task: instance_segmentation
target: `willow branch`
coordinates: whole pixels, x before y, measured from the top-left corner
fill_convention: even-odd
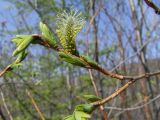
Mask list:
[[[115,78],[119,80],[124,80],[128,79],[131,80],[129,79],[135,80],[147,77],[156,75],[160,74],[160,71],[153,73],[149,73],[143,74],[139,76],[126,76],[119,74],[113,73],[113,72],[103,68],[99,65],[97,63],[97,66],[93,67],[88,63],[90,69],[94,69],[102,73],[107,76],[112,77],[110,78]],[[59,47],[56,47],[56,48],[53,46],[52,46],[45,40],[44,39],[41,35],[35,34],[33,34],[32,37],[33,37],[33,41],[32,44],[39,44],[45,47],[53,49],[58,52],[61,51],[63,51],[63,49]],[[1,73],[0,71],[0,77],[1,77],[7,72],[12,70],[13,69],[9,66],[11,65],[7,66]],[[80,58],[79,58],[80,60],[84,60]],[[78,56],[74,56],[76,57],[78,58]],[[84,62],[86,62],[85,60]]]
[[[91,67],[90,68],[90,69],[94,69],[110,77],[115,78],[121,80],[125,79],[124,78],[124,76],[122,75],[117,74],[103,68],[99,65],[98,64],[95,68]],[[56,51],[62,51],[62,49],[58,47],[59,48],[56,48],[52,46],[48,43],[46,43],[48,42],[44,40],[41,35],[35,34],[33,35],[32,35],[34,39],[35,43],[35,44],[39,44],[45,47],[53,49]]]
[[[97,101],[93,103],[92,104],[96,106],[101,106],[108,102],[109,101],[113,99],[125,90],[136,81],[143,78],[147,78],[152,76],[159,75],[160,73],[160,71],[154,72],[152,73],[148,73],[142,74],[138,76],[126,76],[114,73],[101,67],[101,66],[97,64],[98,65],[93,64],[89,62],[86,63],[88,64],[86,65],[90,66],[85,68],[94,69],[102,73],[107,76],[112,77],[110,78],[115,78],[119,80],[127,80],[125,79],[129,80],[125,85],[121,87],[112,94],[109,96],[99,101]],[[32,34],[33,40],[32,44],[39,44],[45,47],[53,49],[58,52],[62,51],[64,50],[59,47],[56,47],[56,48],[48,43],[46,39],[45,41],[44,38],[40,35],[34,34],[33,36]],[[35,108],[39,114],[42,120],[44,120],[43,114],[41,112],[35,102],[34,99],[31,99],[33,104],[35,107]],[[7,72],[12,70],[12,68],[10,65],[8,66],[1,72],[0,73],[0,77],[2,77],[6,72],[7,74]],[[81,58],[82,57],[76,56],[74,56],[82,61],[86,62],[86,61]],[[30,98],[32,97],[29,92],[28,94],[30,97]]]

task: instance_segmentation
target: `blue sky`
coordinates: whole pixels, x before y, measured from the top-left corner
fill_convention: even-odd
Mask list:
[[[10,30],[14,30],[16,26],[16,22],[17,20],[17,24],[20,20],[20,18],[18,22],[16,17],[17,15],[17,8],[16,10],[15,6],[8,2],[4,0],[0,0],[0,6],[1,4],[0,11],[0,23],[5,22],[6,22],[7,28]],[[37,20],[39,21],[38,17],[36,13],[32,12],[32,13],[25,16],[25,18],[28,24],[33,25],[38,22],[37,21]]]
[[[20,30],[22,26],[21,24],[20,26],[21,21],[23,21],[20,16],[19,14],[18,16],[17,10],[14,5],[10,3],[5,0],[0,0],[0,6],[1,4],[0,11],[0,34],[1,32],[0,37],[0,54],[5,52],[7,51],[5,50],[9,51],[14,50],[10,48],[14,47],[13,44],[9,44],[11,43],[11,39],[16,35],[14,34],[19,34],[14,32],[16,31],[14,30],[17,30],[17,26]],[[31,12],[33,13],[25,14],[25,16],[24,17],[27,23],[28,24],[32,26],[37,25],[35,24],[39,23],[40,19],[39,18],[35,12]],[[3,23],[5,23],[5,27],[4,28]],[[28,34],[27,32],[26,34]],[[32,32],[32,29],[31,30]],[[9,55],[10,57],[10,54]]]

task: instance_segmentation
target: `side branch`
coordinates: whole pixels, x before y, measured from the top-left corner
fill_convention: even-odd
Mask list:
[[[93,103],[91,103],[95,106],[99,106],[104,104],[108,102],[116,97],[121,93],[126,90],[129,86],[135,82],[137,80],[130,80],[130,81],[125,84],[125,85],[121,87],[112,94],[109,96],[99,101],[97,101]]]
[[[138,80],[143,78],[147,78],[152,76],[159,75],[160,73],[160,71],[156,71],[158,72],[148,73],[142,74],[138,76],[123,76],[124,79],[134,80]]]
[[[0,77],[1,77],[6,73],[9,71],[11,71],[13,69],[9,66],[11,65],[7,66],[4,70],[0,72]]]
[[[154,9],[156,14],[160,15],[160,8],[151,1],[153,0],[144,0],[147,5],[153,9]]]
[[[127,89],[127,88],[138,80],[142,79],[143,78],[152,77],[150,76],[160,75],[160,71],[158,71],[156,72],[143,74],[136,77],[127,76],[129,77],[125,76],[123,77],[131,80],[129,81],[123,86],[116,90],[114,93],[107,97],[99,101],[92,103],[93,105],[98,106],[102,105],[108,102],[116,97],[121,93]]]

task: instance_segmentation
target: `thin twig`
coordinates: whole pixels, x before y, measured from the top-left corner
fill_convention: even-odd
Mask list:
[[[158,95],[154,98],[150,100],[150,101],[145,104],[131,108],[128,108],[128,110],[135,110],[140,109],[146,105],[147,105],[155,101],[160,98],[160,94]],[[126,111],[124,108],[124,111],[120,112],[115,115],[115,117],[119,116],[121,114]]]
[[[92,84],[96,95],[99,96],[98,88],[97,87],[93,78],[93,75],[91,70],[90,69],[88,70]]]
[[[9,66],[7,66],[4,70],[0,72],[0,77],[2,77],[6,72],[11,71],[11,67]]]
[[[110,71],[101,67],[102,66],[98,66],[98,68],[96,70],[102,73],[107,76],[112,77],[110,78],[115,78],[119,80],[124,80],[125,79],[123,75],[117,74]]]
[[[125,111],[130,111],[140,109],[144,107],[144,106],[149,104],[153,102],[154,101],[155,101],[160,98],[160,94],[158,95],[146,103],[144,104],[133,107],[127,108],[111,107],[105,107],[105,109],[111,109],[120,111],[124,112]]]
[[[146,4],[150,7],[155,10],[155,13],[160,15],[160,9],[157,5],[152,2],[152,0],[144,0]]]
[[[93,75],[91,70],[89,68],[88,72],[89,71],[90,78],[95,92],[96,96],[98,96],[99,98],[99,94],[98,89],[93,78]],[[104,106],[102,104],[100,107],[100,111],[104,118],[104,120],[108,120],[108,117],[106,111],[105,113]]]
[[[149,78],[147,77],[155,76],[160,74],[160,71],[155,71],[157,72],[149,73],[142,74],[138,76],[124,76],[124,79],[137,80],[144,78]]]
[[[10,111],[9,110],[5,101],[4,95],[1,88],[0,87],[0,92],[4,106],[5,109],[8,115],[10,120],[13,120],[13,118]]]
[[[35,108],[41,119],[41,120],[45,120],[45,118],[41,111],[40,110],[37,104],[36,103],[36,102],[32,96],[29,90],[26,90],[27,94],[31,100],[32,103]]]
[[[112,94],[109,96],[99,101],[98,101],[91,103],[95,106],[99,106],[104,104],[108,102],[116,97],[125,90],[132,84],[137,80],[131,80],[129,81],[125,84],[125,85],[121,87]]]
[[[140,53],[147,45],[150,41],[149,40],[147,41],[143,44],[139,50],[138,50],[133,54],[129,57],[127,58],[123,61],[122,61],[111,70],[112,71],[114,71],[116,69],[124,63],[130,59],[134,57]]]
[[[113,99],[125,90],[136,81],[141,79],[144,78],[151,77],[152,76],[159,75],[160,73],[160,71],[156,72],[150,73],[148,73],[133,77],[130,76],[126,77],[128,76],[124,77],[126,76],[123,77],[131,80],[129,81],[125,84],[125,85],[121,87],[112,94],[109,96],[105,98],[104,99],[93,103],[93,105],[97,106],[98,104],[98,106],[101,105],[102,105],[108,102]]]

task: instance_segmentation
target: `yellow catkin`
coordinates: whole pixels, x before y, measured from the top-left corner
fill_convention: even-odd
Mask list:
[[[60,40],[60,42],[62,46],[65,51],[75,55],[77,54],[76,43],[75,38],[76,40],[77,33],[80,32],[85,23],[84,18],[83,20],[82,14],[77,11],[73,10],[72,9],[70,13],[65,12],[65,11],[62,13],[58,15],[57,22],[57,27],[56,31],[58,36]]]

